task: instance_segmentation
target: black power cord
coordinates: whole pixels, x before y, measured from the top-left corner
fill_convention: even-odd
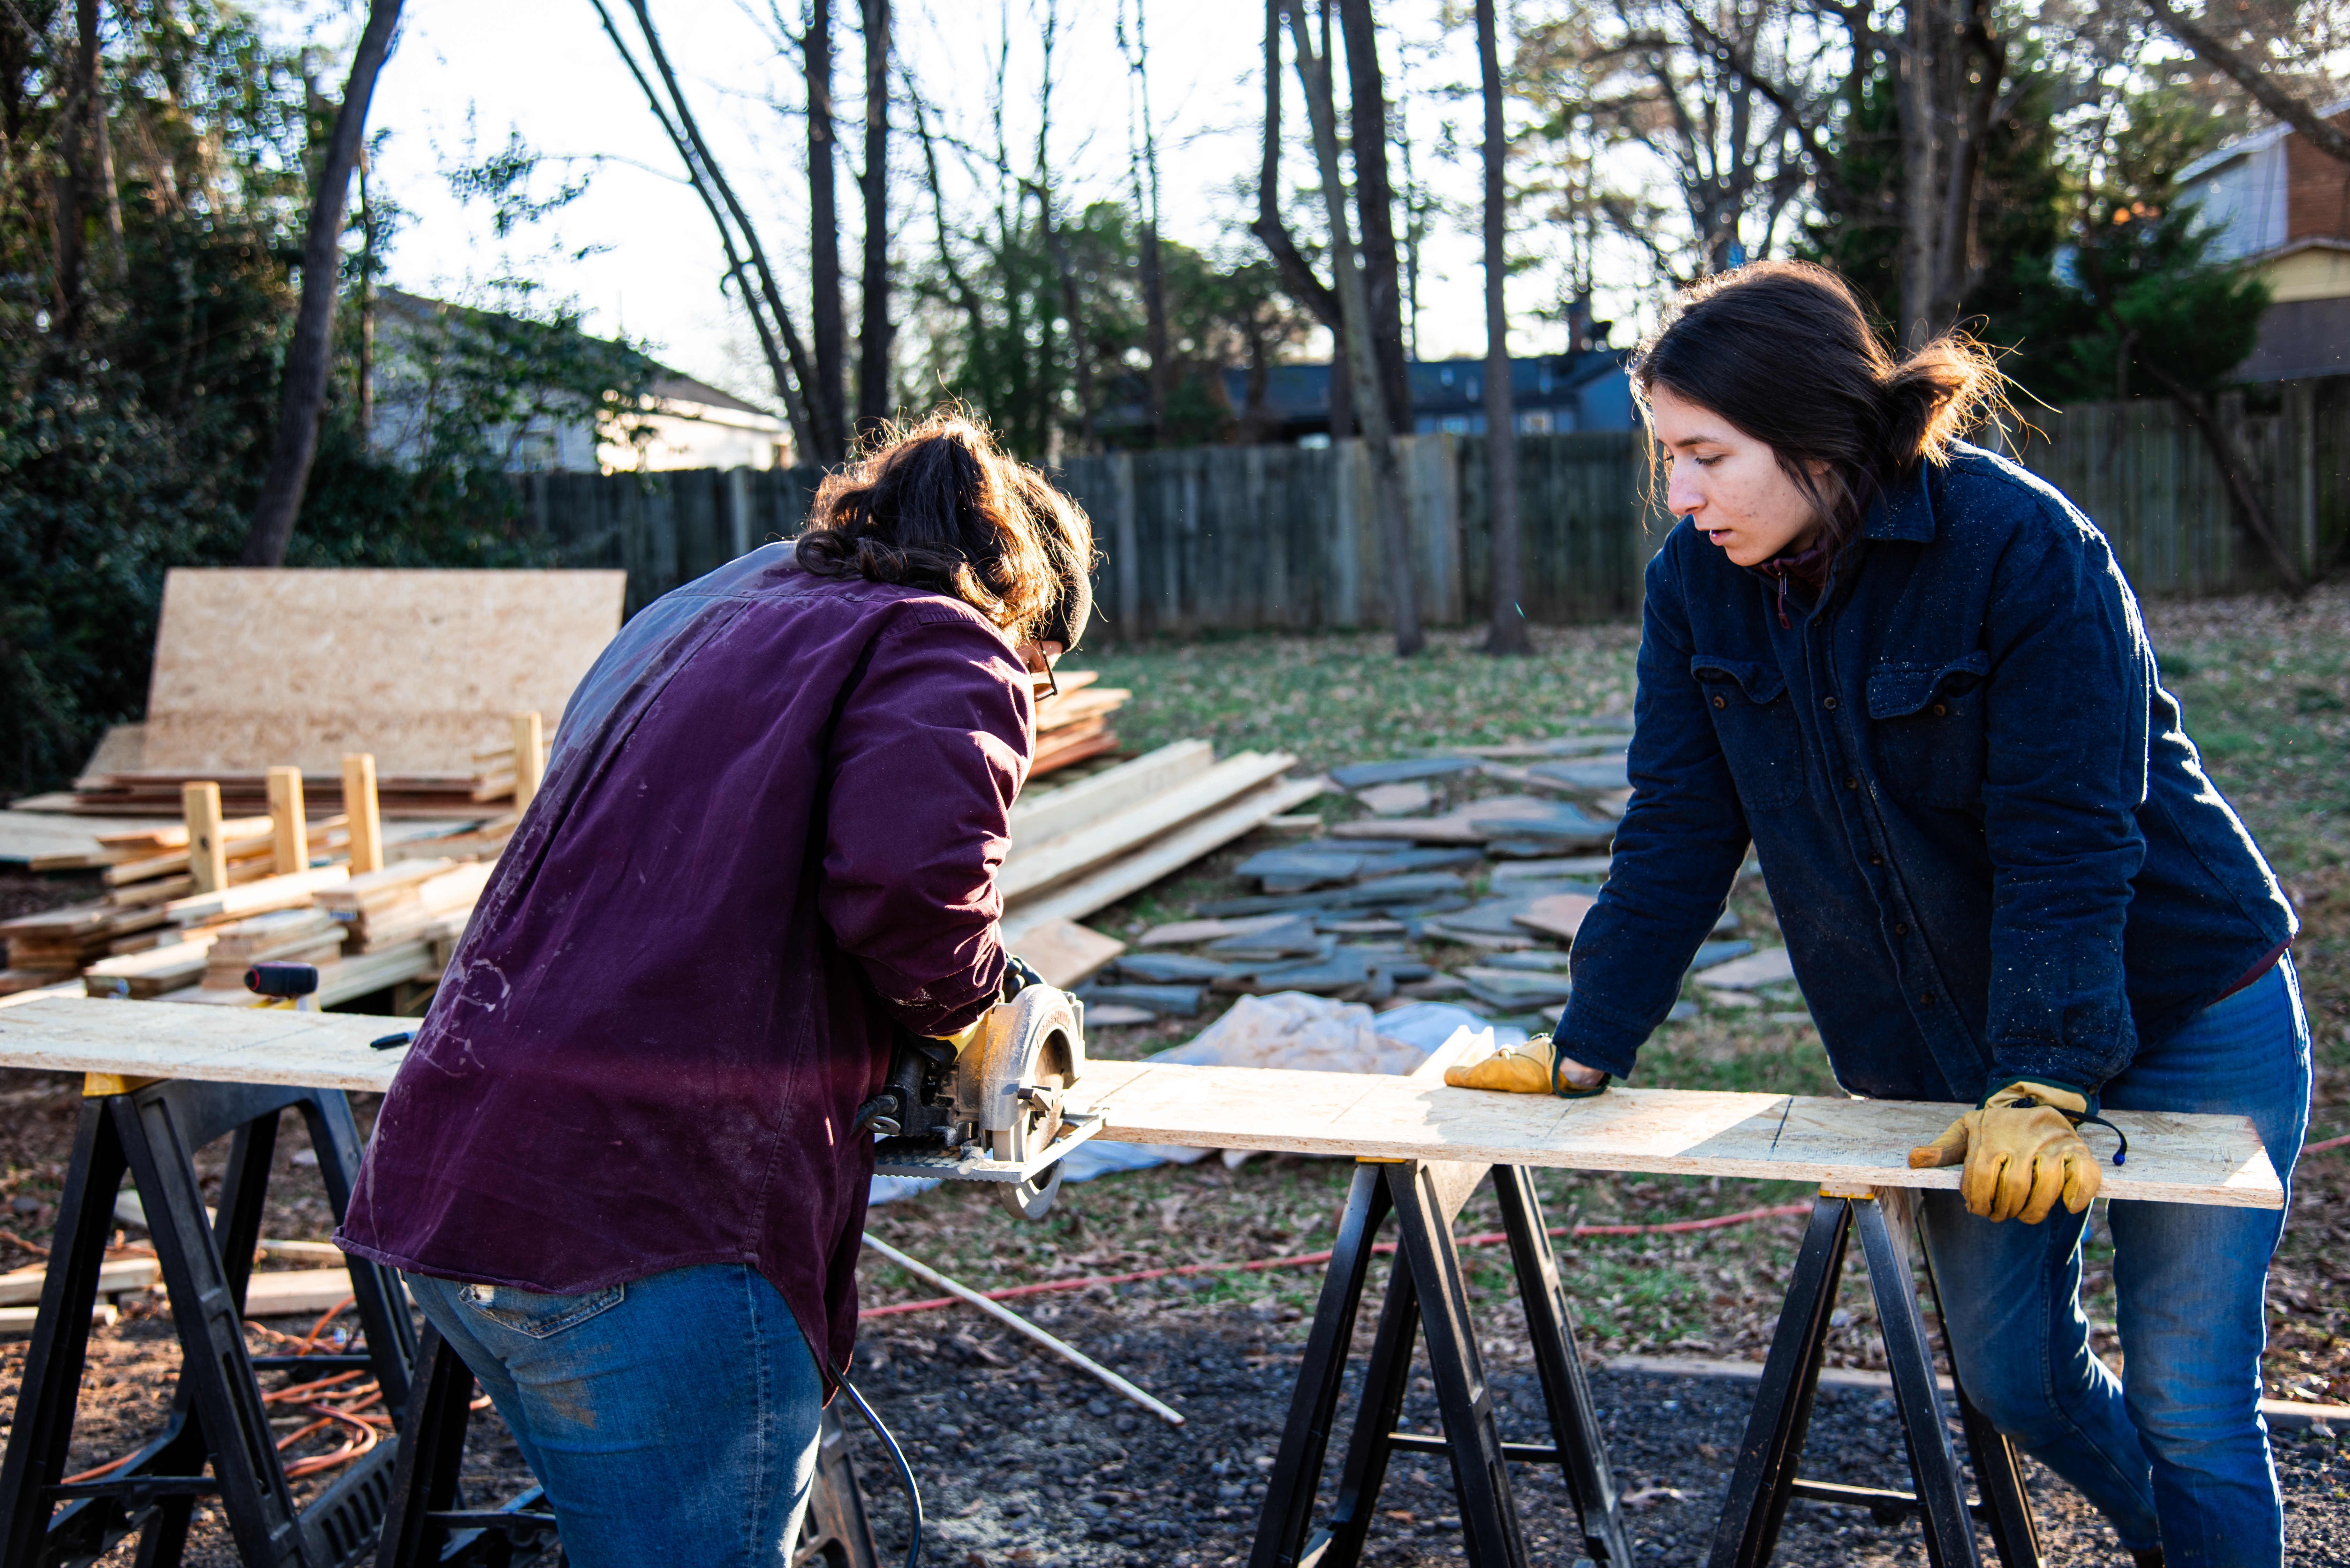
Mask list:
[[[919,1488],[908,1460],[895,1438],[870,1406],[844,1375],[837,1378],[841,1386],[888,1452],[897,1469],[909,1501],[911,1538],[905,1561],[906,1568],[918,1568],[921,1548],[924,1516]]]

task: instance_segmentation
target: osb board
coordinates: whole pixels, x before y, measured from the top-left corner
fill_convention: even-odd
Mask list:
[[[145,766],[144,724],[134,723],[109,726],[82,769],[82,777],[94,777],[111,773],[138,771]]]
[[[1913,1188],[1956,1189],[1958,1169],[1911,1170],[1907,1152],[1939,1135],[1955,1113],[1949,1105],[1617,1087],[1586,1101],[1452,1088],[1397,1076],[1091,1061],[1080,1092],[1108,1115],[1105,1136],[1128,1142]],[[2115,1112],[2107,1113],[2129,1136],[2128,1163],[2102,1166],[2106,1197],[2240,1207],[2280,1209],[2282,1190],[2248,1117]],[[2091,1147],[2107,1155],[2113,1135],[2090,1128]]]
[[[245,1007],[216,1008],[148,1002],[61,997],[0,1011],[0,1066],[69,1072],[107,1072],[136,1076],[290,1085],[380,1092],[387,1088],[406,1049],[371,1050],[369,1041],[413,1025],[412,1022],[380,1017]]]
[[[180,568],[168,576],[154,661],[140,766],[147,770],[244,769],[287,764],[332,774],[347,751],[372,751],[380,775],[474,773],[473,753],[510,737],[508,714],[537,710],[552,731],[571,691],[620,625],[626,574],[616,571],[261,570]]]

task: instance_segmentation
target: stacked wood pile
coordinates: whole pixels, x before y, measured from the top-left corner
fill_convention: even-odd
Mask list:
[[[76,780],[70,809],[88,814],[147,816],[176,811],[185,784],[208,781],[220,784],[224,809],[245,812],[267,808],[266,774],[259,771],[218,771],[138,770],[86,775]],[[514,789],[510,772],[502,782],[486,772],[461,774],[389,775],[378,780],[379,808],[388,815],[443,819],[478,818],[484,802],[510,797]],[[322,807],[340,812],[342,784],[338,774],[305,773],[305,794]]]
[[[446,858],[411,860],[353,878],[316,896],[317,909],[348,932],[346,950],[355,954],[376,953],[400,944],[460,935],[494,867],[487,862],[461,863]]]
[[[1218,763],[1207,741],[1180,742],[1064,786],[1021,797],[1011,814],[1012,846],[1000,874],[1006,940],[1017,950],[1027,934],[1058,921],[1074,921],[1125,898],[1326,791],[1326,780],[1285,778],[1295,759],[1285,753],[1242,753]]]
[[[1055,673],[1056,692],[1038,701],[1035,710],[1036,744],[1028,776],[1032,778],[1117,751],[1119,740],[1108,723],[1109,716],[1126,704],[1131,695],[1130,690],[1099,687],[1097,671],[1066,670]]]
[[[213,931],[200,984],[211,989],[242,989],[244,971],[255,962],[277,961],[326,965],[340,957],[347,932],[343,925],[315,908],[298,908],[275,911],[226,925]]]

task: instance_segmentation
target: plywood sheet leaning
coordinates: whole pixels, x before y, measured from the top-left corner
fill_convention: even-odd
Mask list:
[[[617,571],[273,570],[177,568],[167,578],[140,767],[149,772],[232,771],[289,763],[313,774],[338,775],[345,752],[373,752],[380,775],[473,774],[474,752],[508,739],[511,713],[535,710],[553,719],[620,623],[626,574]]]

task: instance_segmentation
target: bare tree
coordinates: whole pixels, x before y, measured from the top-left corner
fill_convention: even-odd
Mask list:
[[[718,230],[728,267],[724,275],[751,319],[793,431],[795,444],[804,456],[822,453],[804,390],[814,379],[809,360],[748,216],[712,158],[660,47],[643,0],[629,1],[662,85],[659,90],[645,73],[601,0],[588,0],[686,170],[690,182]]]
[[[2339,161],[2350,162],[2350,135],[2323,118],[2306,99],[2299,97],[2225,41],[2208,18],[2202,23],[2187,17],[2166,0],[2146,0],[2149,9],[2168,31],[2209,65],[2229,77],[2262,108],[2303,135],[2315,148]]]
[[[890,277],[889,256],[889,117],[891,45],[890,0],[861,0],[865,79],[863,171],[860,179],[864,213],[858,425],[860,435],[872,435],[885,424],[894,406],[889,381],[894,328],[889,319]]]
[[[268,466],[240,558],[245,566],[276,567],[284,562],[315,457],[328,380],[334,306],[339,279],[339,250],[351,175],[361,152],[366,118],[381,67],[390,52],[400,13],[400,0],[372,0],[317,177],[307,224],[300,300],[285,364],[279,417]],[[94,45],[96,0],[79,0],[89,10]]]
[[[1486,416],[1492,568],[1491,630],[1485,649],[1496,655],[1523,655],[1533,651],[1522,609],[1523,578],[1518,458],[1506,308],[1506,138],[1504,89],[1500,67],[1494,0],[1476,0],[1475,15],[1483,111],[1483,259],[1487,341],[1482,400]]]
[[[1288,14],[1299,75],[1307,104],[1330,233],[1342,323],[1340,336],[1356,406],[1372,462],[1391,611],[1399,657],[1416,655],[1423,646],[1399,462],[1372,344],[1372,320],[1362,272],[1356,263],[1341,172],[1328,47],[1317,52],[1301,0],[1292,0]]]
[[[1410,428],[1412,399],[1403,339],[1404,295],[1393,216],[1394,198],[1388,170],[1388,109],[1377,47],[1377,32],[1370,0],[1338,0],[1348,70],[1351,146],[1357,209],[1360,223],[1360,253],[1382,383],[1392,423],[1399,432]]]
[[[1079,279],[1066,234],[1058,222],[1050,154],[1055,53],[1058,33],[1057,0],[1046,0],[1041,41],[1042,67],[1038,96],[1038,119],[1034,177],[1027,183],[1038,204],[1038,226],[1057,275],[1070,340],[1074,389],[1078,407],[1079,450],[1090,453],[1099,450],[1092,350]]]
[[[1167,438],[1167,403],[1170,392],[1170,347],[1164,272],[1159,236],[1159,163],[1155,127],[1149,90],[1149,49],[1144,0],[1134,0],[1133,33],[1129,41],[1122,2],[1117,26],[1118,42],[1129,69],[1129,175],[1139,223],[1138,280],[1145,308],[1147,352],[1150,360],[1147,381],[1146,405],[1152,446],[1163,445]]]
[[[811,333],[815,376],[807,399],[821,461],[831,461],[847,452],[848,433],[845,385],[845,318],[842,296],[836,179],[837,151],[833,95],[832,0],[809,0],[802,42],[805,80],[810,219]]]

